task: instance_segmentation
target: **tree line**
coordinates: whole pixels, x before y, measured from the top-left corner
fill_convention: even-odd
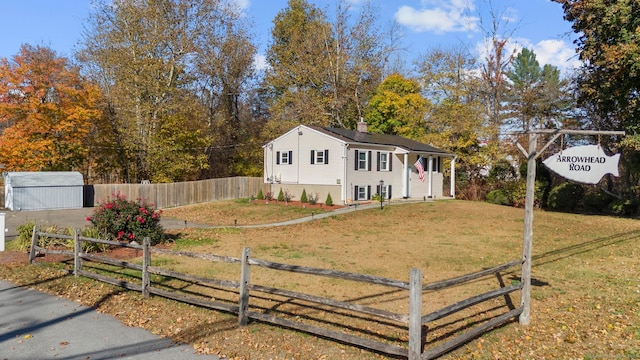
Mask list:
[[[80,170],[90,182],[171,182],[240,175],[262,176],[262,145],[298,124],[354,128],[361,118],[369,124],[369,132],[401,135],[458,154],[456,177],[460,197],[483,200],[490,191],[501,190],[512,205],[524,198],[521,164],[527,164],[513,145],[514,137],[507,133],[538,128],[625,130],[625,138],[565,138],[547,150],[551,153],[567,145],[598,141],[609,152],[622,152],[621,178],[607,177],[594,192],[604,192],[637,210],[640,180],[640,139],[638,135],[638,76],[640,65],[637,40],[640,10],[632,0],[610,3],[603,0],[558,0],[578,37],[574,44],[584,66],[566,75],[552,65],[539,63],[533,49],[508,50],[512,34],[493,11],[483,27],[487,47],[479,56],[460,44],[429,50],[408,64],[402,59],[401,34],[395,26],[383,26],[374,1],[364,1],[354,12],[348,0],[338,0],[333,7],[321,8],[306,0],[291,0],[274,18],[264,69],[256,67],[257,46],[251,32],[252,24],[232,2],[220,0],[98,0],[93,7],[73,59],[62,57],[48,47],[26,44],[11,59],[0,59],[0,159],[5,171]],[[551,189],[563,180],[543,172],[540,176],[540,203],[545,201]]]

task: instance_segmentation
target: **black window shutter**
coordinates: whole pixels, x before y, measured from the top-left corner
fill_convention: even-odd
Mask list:
[[[330,150],[326,149],[324,151],[324,163],[327,164],[329,163],[329,151]]]
[[[380,171],[380,165],[381,155],[379,151],[377,153],[377,171]]]
[[[388,170],[391,171],[392,171],[392,161],[393,157],[392,153],[388,153]]]
[[[380,185],[376,185],[376,193],[381,196],[382,194]]]
[[[355,150],[355,168],[353,169],[358,170],[359,156],[359,151],[357,150]]]
[[[276,164],[280,164],[280,153],[278,150],[276,153]]]
[[[371,198],[371,187],[369,184],[367,187],[367,200],[370,200]]]
[[[288,152],[289,156],[289,164],[290,164],[294,163],[292,161],[292,151],[290,151]]]
[[[387,194],[387,198],[390,199],[391,199],[392,193],[392,185],[388,185]]]
[[[442,172],[442,167],[440,166],[442,166],[441,162],[442,158],[440,157],[438,157],[438,166],[437,170],[438,172]]]
[[[372,167],[371,168],[372,158],[371,160],[372,156],[372,151],[369,151],[368,154],[368,171],[371,171]]]
[[[359,194],[358,190],[359,190],[358,186],[355,186],[354,191],[354,200],[359,200]]]
[[[310,163],[311,164],[315,164],[315,150],[311,150]]]

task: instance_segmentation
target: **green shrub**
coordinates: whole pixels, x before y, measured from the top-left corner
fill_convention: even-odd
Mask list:
[[[264,200],[264,195],[262,189],[260,189],[257,195],[257,199],[260,200]]]
[[[308,197],[308,200],[311,205],[316,205],[318,203],[319,197],[319,193],[317,192]]]
[[[32,240],[33,230],[34,226],[36,225],[36,221],[28,221],[27,223],[17,226],[16,230],[17,232],[17,237],[12,242],[17,250],[24,251],[30,249]]]
[[[572,211],[576,209],[583,196],[583,187],[579,184],[569,182],[565,182],[555,187],[550,191],[548,199],[548,207],[553,210],[564,211]]]
[[[164,241],[164,231],[160,223],[161,211],[154,208],[153,205],[147,203],[140,199],[136,201],[130,201],[126,200],[124,195],[114,194],[113,197],[102,203],[94,212],[93,216],[86,218],[98,231],[98,233],[106,237],[110,240],[121,241],[136,241],[141,244],[145,237],[149,237],[152,245]]]
[[[519,180],[507,183],[503,190],[509,201],[511,205],[518,207],[524,207],[526,200],[526,179],[521,179]],[[536,180],[534,190],[534,206],[540,207],[541,205],[544,194],[544,184]]]
[[[82,241],[82,251],[87,253],[94,252],[103,252],[109,249],[109,245],[100,243],[86,241]],[[100,239],[104,239],[106,236],[101,235],[99,231],[96,227],[89,227],[82,230],[82,236],[87,238]]]
[[[512,205],[512,204],[504,190],[498,189],[497,189],[488,193],[486,197],[486,201],[493,204],[504,205]]]
[[[303,203],[308,203],[308,197],[307,199],[306,189],[303,189],[303,191],[300,198],[300,202]]]
[[[284,193],[281,187],[279,193],[277,197],[277,201],[285,201],[285,198]]]
[[[283,193],[283,200],[287,203],[291,201],[294,196],[290,193],[288,189],[285,189]]]
[[[607,209],[608,209],[610,204],[614,201],[614,197],[604,192],[597,189],[592,189],[585,193],[582,199],[582,207],[586,210],[591,212],[602,213],[606,213]]]
[[[632,200],[616,199],[610,203],[608,207],[608,212],[613,215],[622,216],[628,216],[637,214],[638,210],[638,204]]]
[[[328,206],[333,206],[333,201],[331,196],[330,193],[328,193],[325,203]]]

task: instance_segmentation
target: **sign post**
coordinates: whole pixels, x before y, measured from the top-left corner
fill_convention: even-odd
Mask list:
[[[578,130],[553,130],[541,129],[511,134],[513,135],[529,134],[529,147],[528,152],[520,143],[516,142],[516,145],[527,159],[526,197],[525,202],[525,217],[524,221],[521,280],[523,284],[521,298],[521,302],[522,312],[519,317],[519,323],[522,325],[529,325],[530,321],[531,274],[532,264],[533,215],[535,195],[536,159],[559,137],[564,134],[587,135],[625,135],[624,131],[600,131]],[[540,151],[537,151],[538,141],[539,134],[549,134],[554,136],[544,145]],[[586,167],[582,166],[580,171],[587,170],[586,174],[591,173],[591,168],[587,169]],[[596,184],[604,174],[602,172],[595,182]],[[572,160],[574,155],[569,154],[569,163]],[[592,157],[583,155],[582,159],[588,158]],[[570,170],[575,172],[575,166]],[[597,161],[588,160],[589,162],[593,163]],[[617,159],[619,155],[611,157]],[[563,172],[557,171],[561,175],[563,176]],[[615,173],[617,175],[617,164]],[[577,158],[581,155],[575,155]]]
[[[5,250],[5,230],[6,232],[5,223],[5,213],[0,213],[0,252],[6,251]]]

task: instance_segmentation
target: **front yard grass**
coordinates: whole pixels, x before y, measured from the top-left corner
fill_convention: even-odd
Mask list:
[[[290,264],[369,274],[407,281],[410,268],[422,268],[424,284],[495,266],[521,257],[524,210],[515,208],[467,201],[438,201],[397,205],[341,214],[308,223],[284,227],[257,229],[192,229],[171,231],[176,237],[174,248],[240,258],[243,247],[252,247],[252,257]],[[639,220],[536,211],[534,221],[531,325],[524,327],[515,322],[483,336],[444,357],[451,359],[551,359],[640,358],[640,267],[639,256],[640,225]],[[192,344],[201,352],[223,355],[233,359],[346,359],[385,358],[368,351],[301,333],[258,323],[239,328],[235,316],[157,298],[143,299],[140,295],[88,280],[64,276],[52,267],[17,265],[0,267],[0,277],[21,284],[26,284],[71,298],[113,314],[129,325],[145,327],[156,333]],[[406,299],[396,294],[378,296],[381,290],[333,279],[311,280],[307,277],[252,269],[252,282],[341,299],[361,298],[370,305],[397,312],[406,311]],[[285,207],[264,210],[268,205],[250,205],[233,201],[196,206],[194,213],[204,219],[225,215],[227,219],[238,217],[265,223],[284,218]],[[161,257],[157,260],[170,269],[237,281],[237,268],[202,261]],[[474,284],[441,292],[426,292],[423,298],[425,309],[438,308],[474,294],[483,284]],[[427,346],[432,346],[436,338],[448,333],[445,319],[427,329]],[[494,289],[500,282],[510,285],[520,279],[518,269],[488,281]],[[379,330],[372,325],[355,320],[348,325],[373,333]],[[406,333],[400,330],[385,335],[392,341],[406,341]],[[508,300],[517,306],[520,300],[516,294]]]

